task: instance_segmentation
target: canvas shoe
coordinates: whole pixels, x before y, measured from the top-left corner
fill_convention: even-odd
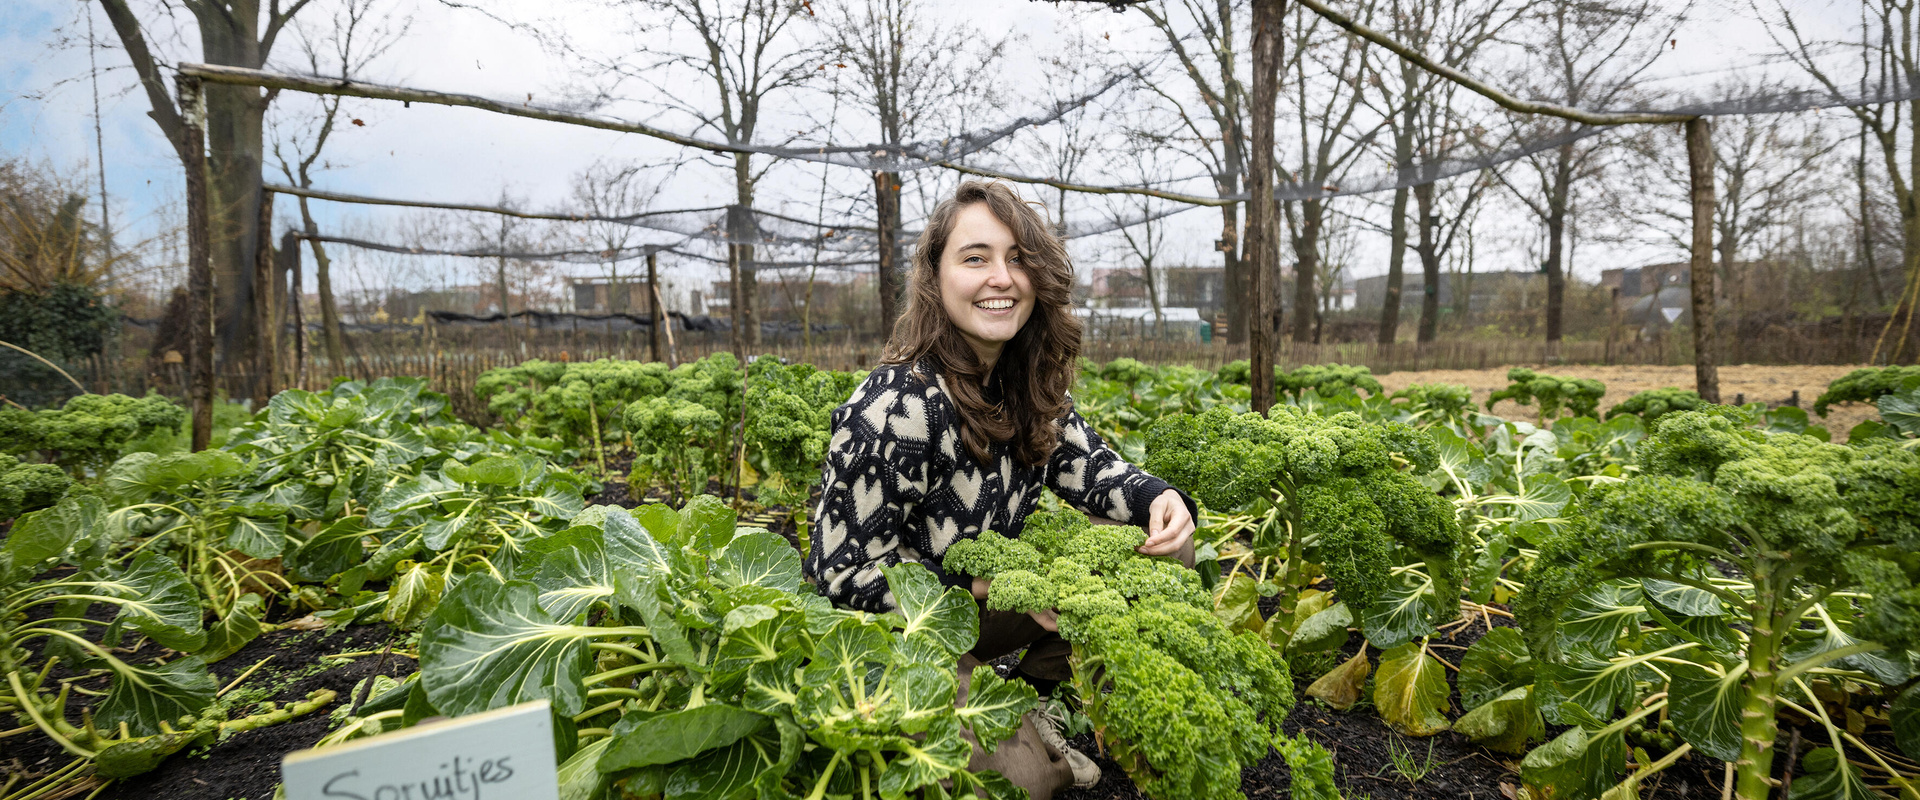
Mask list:
[[[1073,786],[1077,788],[1089,788],[1097,785],[1101,777],[1100,768],[1089,756],[1069,745],[1060,731],[1060,722],[1050,713],[1057,706],[1048,700],[1040,707],[1028,712],[1043,743],[1065,757],[1073,775]]]

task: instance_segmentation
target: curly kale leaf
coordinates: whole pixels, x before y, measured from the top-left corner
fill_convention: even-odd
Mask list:
[[[1196,573],[1168,559],[1140,555],[1135,549],[1146,537],[1137,526],[1096,526],[1074,511],[1031,515],[1020,539],[1010,540],[992,531],[951,545],[942,562],[953,573],[994,575],[986,603],[988,609],[1027,612],[1057,610],[1059,633],[1073,644],[1077,655],[1075,680],[1088,700],[1087,711],[1120,761],[1150,798],[1237,797],[1241,768],[1262,758],[1294,702],[1292,678],[1281,655],[1256,634],[1231,632],[1212,611],[1212,599]]]
[[[1322,396],[1340,392],[1353,392],[1363,389],[1370,395],[1383,393],[1383,388],[1372,374],[1369,367],[1362,365],[1327,364],[1303,366],[1282,374],[1277,374],[1277,388],[1289,394],[1298,400],[1305,391],[1310,389]]]
[[[1402,546],[1425,561],[1440,588],[1460,585],[1463,537],[1452,506],[1412,477],[1437,467],[1438,453],[1429,436],[1399,422],[1373,423],[1352,412],[1323,417],[1288,406],[1275,406],[1268,416],[1232,413],[1218,407],[1203,414],[1167,416],[1148,431],[1147,470],[1185,489],[1212,508],[1229,510],[1271,499],[1280,504],[1305,540],[1314,542],[1309,558],[1318,559],[1335,582],[1336,590],[1360,611],[1382,596],[1395,549]],[[1397,468],[1396,460],[1404,462],[1411,470]]]
[[[856,389],[864,374],[819,370],[808,364],[782,365],[773,358],[761,358],[752,364],[744,402],[747,407],[746,445],[757,469],[770,480],[761,485],[762,502],[795,504],[804,501],[809,485],[818,478],[831,436],[831,415]]]
[[[1459,420],[1472,407],[1471,390],[1465,385],[1440,383],[1412,384],[1389,398],[1397,405],[1403,404],[1417,419]]]
[[[1562,410],[1570,410],[1574,416],[1594,416],[1598,402],[1605,394],[1604,384],[1594,379],[1576,378],[1539,374],[1528,368],[1516,367],[1508,371],[1509,386],[1491,394],[1486,406],[1490,412],[1501,400],[1512,400],[1519,405],[1530,405],[1538,401],[1541,421],[1549,422],[1559,417]]]
[[[992,579],[1000,577],[1006,573],[1018,571],[1033,574],[1041,570],[1043,560],[1040,552],[1024,539],[1007,539],[996,531],[983,531],[977,538],[959,540],[950,545],[942,557],[943,568],[950,572]],[[1051,608],[1050,603],[1038,608]]]
[[[0,520],[10,520],[24,513],[51,506],[61,498],[72,484],[72,480],[58,467],[47,464],[23,464],[12,456],[0,455]]]
[[[1812,408],[1816,414],[1823,417],[1828,415],[1831,404],[1845,402],[1871,403],[1881,396],[1899,391],[1909,381],[1920,380],[1920,365],[1857,369],[1830,384],[1816,400]]]
[[[1292,680],[1284,661],[1254,633],[1232,633],[1206,608],[1159,599],[1142,600],[1127,613],[1099,617],[1084,624],[1079,644],[1099,662],[1103,686],[1111,690],[1090,708],[1110,748],[1147,795],[1154,798],[1239,797],[1240,769],[1263,757],[1293,705]]]
[[[1787,602],[1835,591],[1858,591],[1868,594],[1858,632],[1892,648],[1906,648],[1920,640],[1920,596],[1912,588],[1920,573],[1920,561],[1909,556],[1920,542],[1920,511],[1911,500],[1920,490],[1920,455],[1891,441],[1864,447],[1839,446],[1796,434],[1770,434],[1746,429],[1726,415],[1712,411],[1669,414],[1639,451],[1642,473],[1620,484],[1595,486],[1586,499],[1587,514],[1542,544],[1540,554],[1514,610],[1535,651],[1557,658],[1554,629],[1561,611],[1578,592],[1608,578],[1669,578],[1713,572],[1706,559],[1743,564],[1769,575],[1790,568],[1795,576]]]
[[[46,409],[31,413],[15,410],[0,417],[0,433],[11,434],[0,438],[0,453],[17,454],[33,451],[43,451],[54,454],[59,465],[76,474],[85,469],[103,471],[129,443],[161,431],[175,432],[186,422],[186,410],[169,399],[158,395],[136,398],[118,394],[102,395],[87,394],[73,397],[58,409]]]
[[[1605,415],[1606,419],[1629,414],[1641,417],[1642,421],[1651,427],[1656,420],[1670,413],[1699,410],[1707,405],[1695,391],[1666,387],[1637,393],[1608,410]]]

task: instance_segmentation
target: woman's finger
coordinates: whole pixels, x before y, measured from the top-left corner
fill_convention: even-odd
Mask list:
[[[1148,536],[1140,549],[1144,553],[1149,547],[1158,548],[1175,533],[1178,526],[1176,511],[1185,512],[1184,504],[1176,494],[1170,490],[1161,494],[1150,506],[1147,532]]]

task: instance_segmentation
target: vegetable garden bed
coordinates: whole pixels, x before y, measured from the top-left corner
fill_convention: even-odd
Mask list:
[[[1328,365],[1275,374],[1286,402],[1264,417],[1245,414],[1247,369],[1153,368],[1125,360],[1087,369],[1075,393],[1078,410],[1116,448],[1206,504],[1197,574],[1132,554],[1138,529],[1090,529],[1073,513],[1038,516],[1020,541],[985,536],[951,552],[950,567],[995,580],[990,607],[1059,610],[1074,656],[1081,747],[1102,753],[1103,784],[1065,797],[1195,796],[1529,798],[1694,797],[1919,798],[1920,638],[1920,371],[1899,367],[1845,375],[1817,402],[1875,403],[1880,417],[1829,429],[1799,408],[1707,407],[1683,390],[1644,391],[1601,414],[1602,384],[1519,369],[1489,400],[1538,408],[1535,423],[1482,415],[1465,387],[1419,383],[1389,394],[1365,369]],[[352,382],[325,393],[289,392],[206,454],[116,456],[179,420],[161,402],[118,399],[0,420],[29,434],[0,467],[1,498],[30,512],[0,529],[0,714],[0,800],[88,797],[270,797],[281,754],[539,697],[555,701],[568,797],[943,797],[942,780],[1009,794],[997,776],[966,773],[963,729],[995,742],[1034,700],[1024,683],[976,674],[966,701],[944,667],[971,643],[972,599],[909,565],[888,570],[903,611],[883,618],[832,609],[800,582],[807,486],[827,439],[827,417],[860,377],[719,356],[677,369],[617,362],[522,365],[481,382],[502,430],[463,426],[417,381]],[[82,415],[127,417],[111,437],[80,437]],[[706,496],[678,511],[646,502],[704,494],[745,500],[746,514]],[[702,730],[697,744],[663,734]]]

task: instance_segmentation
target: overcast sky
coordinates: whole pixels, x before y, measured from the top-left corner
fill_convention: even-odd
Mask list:
[[[177,160],[151,120],[123,53],[98,5],[67,0],[8,0],[0,5],[0,157],[24,156],[97,186],[87,21],[93,15],[107,181],[116,227],[133,239],[152,235],[182,184]],[[573,177],[593,162],[663,162],[687,158],[683,151],[644,137],[531,121],[473,110],[349,100],[348,115],[364,124],[340,127],[326,152],[330,170],[315,180],[319,187],[358,194],[488,203],[506,194],[531,209],[566,206]],[[400,44],[365,74],[365,79],[497,97],[557,103],[592,85],[546,48],[502,19],[567,33],[582,49],[610,53],[633,48],[624,21],[596,6],[525,2],[490,2],[491,16],[423,0],[395,0],[387,10],[412,22]],[[969,0],[962,6],[936,4],[984,36],[1012,35],[1003,107],[965,127],[976,130],[1036,110],[1043,88],[1020,80],[1040,72],[1035,60],[1077,34],[1118,55],[1156,48],[1137,15],[1019,0]],[[1653,70],[1667,88],[1702,86],[1719,78],[1759,70],[1773,46],[1743,0],[1700,0]],[[823,170],[836,195],[857,197],[868,178],[857,169],[787,162],[770,173],[759,207],[812,218]],[[716,160],[692,161],[675,171],[658,207],[699,207],[729,202],[732,181]],[[1480,248],[1482,270],[1517,268],[1528,260],[1521,250],[1537,226],[1502,205]],[[1172,218],[1171,262],[1216,263],[1207,251],[1218,230],[1218,212],[1197,209]],[[1575,269],[1590,278],[1603,266],[1631,266],[1674,257],[1656,246],[1583,244]],[[324,228],[380,232],[403,212],[316,203]],[[149,22],[155,46],[166,60],[198,60],[190,16],[178,10],[178,19]],[[802,89],[773,117],[791,128],[822,117],[823,92]],[[690,121],[629,100],[599,110],[684,131]],[[1364,276],[1385,271],[1383,235],[1361,233],[1355,271]],[[1109,235],[1075,243],[1082,263],[1118,260],[1117,237]],[[282,125],[308,117],[312,98],[284,93],[268,116]],[[1047,171],[1017,146],[989,159],[1031,174]],[[293,71],[301,67],[295,40],[289,36],[276,47],[274,64]],[[1840,20],[1819,0],[1795,3],[1809,21]],[[1074,200],[1068,217],[1096,218],[1104,200]],[[1127,182],[1131,175],[1079,175],[1087,182]],[[155,15],[160,4],[133,0],[136,10]],[[1195,180],[1182,188],[1206,195],[1208,184]],[[326,20],[308,11],[304,21],[322,27]],[[1176,172],[1196,175],[1202,170],[1190,163]],[[281,206],[281,221],[292,218],[291,206]]]

